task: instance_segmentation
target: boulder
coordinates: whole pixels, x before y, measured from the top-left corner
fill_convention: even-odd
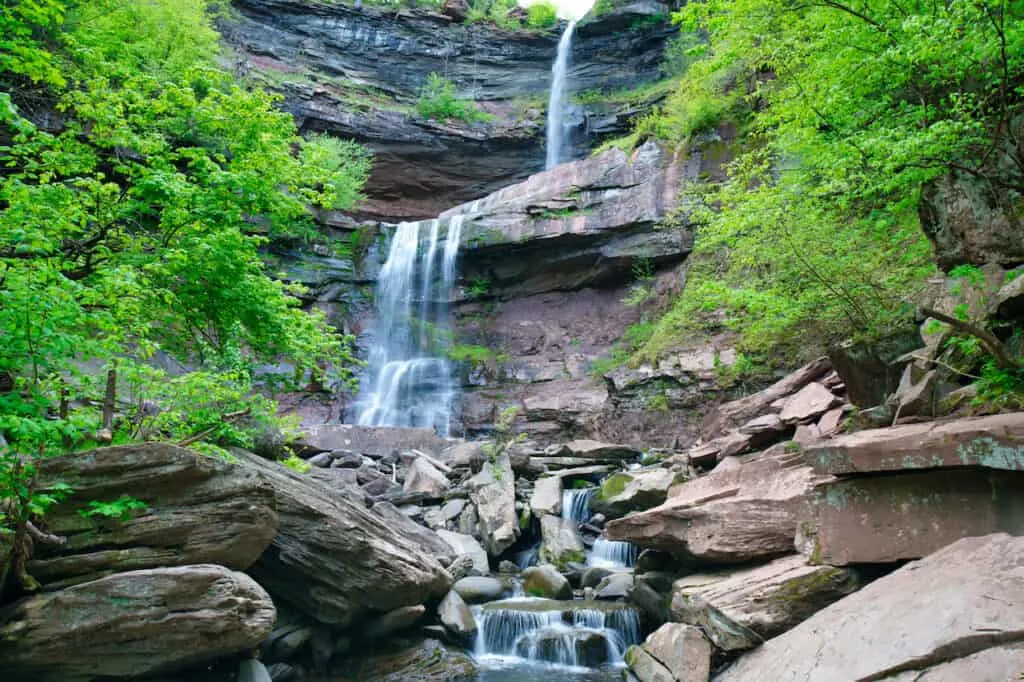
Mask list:
[[[789,427],[778,414],[768,413],[747,421],[738,430],[741,434],[751,436],[751,447],[767,445],[779,439]]]
[[[360,635],[367,639],[381,639],[412,626],[422,619],[426,611],[425,605],[401,606],[370,621],[360,628]]]
[[[670,676],[668,680],[675,682],[707,682],[710,674],[712,649],[711,644],[698,628],[678,623],[666,623],[650,635],[640,647],[663,666]],[[645,682],[649,679],[634,670],[634,674]]]
[[[571,441],[555,449],[552,454],[584,459],[590,461],[619,461],[641,456],[641,451],[627,445],[612,444],[586,439],[580,439]]]
[[[932,370],[915,379],[916,369],[912,364],[906,367],[896,391],[890,398],[890,404],[896,405],[899,417],[924,416],[931,416],[934,412],[933,405],[935,388],[938,375],[937,370]]]
[[[481,545],[470,535],[443,530],[438,530],[435,534],[448,544],[457,557],[469,557],[472,562],[473,570],[482,575],[487,574],[490,569],[487,554]]]
[[[665,501],[670,487],[675,482],[675,475],[667,469],[660,468],[643,471],[616,473],[604,479],[597,491],[591,499],[590,504],[592,510],[603,514],[608,518],[620,517],[630,512],[644,510],[658,505]]]
[[[963,539],[919,561],[912,562],[821,611],[741,658],[717,678],[716,682],[761,682],[765,680],[815,682],[888,679],[909,670],[920,670],[970,656],[996,646],[1006,646],[1024,641],[1024,574],[1021,570],[1024,539],[999,534]],[[998,680],[1006,678],[967,676],[958,680]]]
[[[999,317],[1006,320],[1017,320],[1024,319],[1024,271],[1018,268],[1014,277],[1007,282],[1000,288],[995,297],[994,306]]]
[[[377,458],[384,457],[396,451],[418,450],[431,454],[441,453],[448,441],[436,434],[432,428],[418,427],[390,427],[362,426],[350,424],[323,424],[307,427],[300,444],[312,452],[331,452],[339,450],[345,450]]]
[[[947,467],[974,466],[1024,472],[1024,413],[1010,413],[989,416],[905,425],[857,432],[805,447],[803,453],[807,462],[822,474],[847,474]]]
[[[523,586],[527,594],[531,596],[563,600],[572,598],[572,590],[567,579],[559,573],[556,567],[549,564],[529,567],[522,572]]]
[[[497,461],[486,463],[479,473],[472,477],[466,484],[477,513],[479,534],[483,539],[485,548],[490,556],[497,557],[512,545],[518,537],[520,531],[515,506],[515,480],[508,455],[502,455]]]
[[[483,576],[469,576],[456,581],[452,588],[463,600],[469,603],[476,603],[496,600],[502,596],[505,590],[504,586],[499,579]]]
[[[830,390],[820,383],[812,381],[785,401],[779,416],[781,420],[787,423],[795,423],[804,422],[815,419],[841,402]]]
[[[438,606],[438,618],[441,623],[452,636],[461,641],[467,641],[473,637],[477,631],[477,626],[473,614],[461,596],[456,591],[452,590],[444,598]]]
[[[638,645],[634,645],[629,647],[625,653],[624,659],[631,677],[627,678],[629,682],[676,682],[674,675],[669,671],[667,667],[651,655],[646,649]]]
[[[938,469],[892,475],[850,478],[819,484],[808,497],[805,515],[801,520],[797,545],[813,562],[841,566],[856,563],[883,563],[923,557],[961,538],[1003,531],[1019,534],[1024,533],[1024,473],[978,469]]]
[[[125,570],[214,562],[239,571],[248,568],[271,543],[278,526],[273,489],[265,478],[251,468],[230,463],[169,444],[147,443],[112,447],[39,460],[39,485],[42,489],[60,481],[72,487],[71,496],[48,511],[46,518],[47,530],[68,539],[60,546],[38,546],[34,559],[29,564],[29,573],[44,584],[70,579],[80,580]],[[114,501],[124,494],[143,501],[147,508],[123,520],[83,518],[78,512],[91,501]]]
[[[789,452],[785,446],[776,446],[772,450],[724,460],[709,474],[674,487],[665,503],[651,509],[607,522],[604,533],[608,538],[668,552],[679,558],[698,562],[725,564],[764,560],[791,553],[799,514],[803,512],[805,496],[819,478],[803,462],[799,453]]]
[[[530,506],[535,516],[541,516],[545,514],[549,514],[557,516],[561,514],[562,481],[561,477],[542,477],[535,482],[533,491],[530,501]]]
[[[634,577],[632,572],[624,571],[614,572],[602,578],[595,588],[595,598],[601,600],[610,600],[625,599],[634,585]]]
[[[896,389],[900,378],[901,366],[895,361],[905,354],[921,347],[921,339],[916,327],[910,326],[881,339],[870,342],[846,341],[829,349],[829,358],[842,379],[848,399],[859,408],[867,408],[884,403],[888,395]]]
[[[843,417],[846,412],[842,407],[830,410],[823,415],[817,424],[818,433],[822,437],[832,437],[840,431],[842,424]]]
[[[581,563],[584,559],[585,547],[574,522],[557,516],[545,515],[540,518],[541,534],[541,542],[538,554],[538,560],[543,563],[550,563],[563,568],[571,562]]]
[[[887,682],[935,682],[998,681],[1019,679],[1024,663],[1024,643],[1017,643],[1009,645],[994,647],[932,666],[922,670],[917,669],[886,678]]]
[[[753,648],[763,641],[790,629],[823,608],[856,590],[860,584],[856,573],[846,569],[827,566],[810,566],[802,555],[777,559],[761,566],[711,574],[694,574],[677,580],[673,586],[671,612],[674,619],[701,628],[718,648],[727,651]]]
[[[476,667],[472,659],[466,654],[448,649],[439,640],[427,639],[412,645],[400,642],[386,651],[375,651],[366,656],[350,656],[346,658],[343,667],[337,671],[342,675],[341,679],[363,682],[445,682],[452,680],[469,680],[475,677]]]
[[[422,493],[431,498],[439,498],[450,486],[448,479],[444,474],[425,457],[418,457],[413,460],[406,473],[403,488],[403,493]]]
[[[209,563],[181,567],[149,569],[120,573],[53,592],[44,593],[9,604],[0,611],[0,651],[5,679],[41,682],[83,682],[95,679],[128,679],[165,673],[254,650],[270,632],[277,614],[269,596],[253,579],[242,573]]]
[[[403,530],[403,535],[414,543],[425,553],[437,559],[442,563],[446,565],[458,556],[456,549],[438,534],[418,524],[409,524],[407,515],[389,502],[380,501],[374,504],[372,511],[379,515],[387,524],[394,524]]]
[[[422,534],[423,529],[401,514],[385,519],[324,484],[242,451],[235,452],[252,466],[258,468],[271,482],[274,488],[280,523],[274,542],[249,571],[276,598],[286,601],[313,618],[327,624],[344,627],[373,612],[384,613],[403,606],[412,606],[443,596],[451,585],[451,577],[433,557],[424,552],[413,538]]]
[[[459,517],[467,504],[466,500],[457,498],[449,500],[439,507],[431,509],[424,514],[424,520],[429,527],[435,530],[447,528],[449,524]]]
[[[482,452],[482,445],[478,442],[461,442],[450,446],[441,453],[440,459],[451,467],[456,468],[471,468],[482,463],[486,458]]]

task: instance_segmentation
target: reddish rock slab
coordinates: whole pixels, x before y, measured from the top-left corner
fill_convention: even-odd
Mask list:
[[[859,563],[883,563],[923,557],[962,538],[1002,531],[1024,535],[1024,473],[989,471],[978,469],[925,471],[894,475],[852,478],[819,484],[807,499],[807,517],[801,521],[797,545],[811,562],[840,566]]]
[[[807,446],[803,451],[806,460],[817,472],[825,474],[842,474],[950,467],[973,466],[1024,472],[1024,412],[933,422],[862,431]]]
[[[779,415],[782,421],[789,423],[803,422],[816,418],[841,402],[829,389],[817,382],[811,382],[786,400]]]

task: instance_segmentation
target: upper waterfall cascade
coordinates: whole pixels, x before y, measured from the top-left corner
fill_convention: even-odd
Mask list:
[[[546,169],[551,169],[561,161],[564,155],[566,84],[570,60],[572,44],[572,36],[577,23],[577,19],[571,19],[563,32],[558,45],[556,57],[552,69],[552,80],[549,98],[547,118],[546,141]]]
[[[435,428],[440,435],[449,436],[451,431],[451,416],[457,393],[452,367],[445,353],[449,340],[449,295],[455,280],[458,250],[464,216],[454,216],[446,221],[446,234],[441,238],[442,220],[400,223],[392,239],[388,257],[379,275],[376,302],[378,317],[367,368],[362,380],[360,394],[352,410],[356,423],[371,426],[422,426]]]

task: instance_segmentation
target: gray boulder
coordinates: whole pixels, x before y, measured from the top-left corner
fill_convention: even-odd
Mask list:
[[[504,586],[501,581],[495,578],[480,576],[469,576],[456,581],[452,587],[453,591],[465,601],[469,603],[476,603],[497,600],[504,594]]]
[[[490,556],[497,557],[512,545],[518,537],[520,531],[515,506],[515,480],[509,457],[504,455],[494,462],[488,462],[481,471],[470,479],[467,484],[470,491],[470,498],[476,509],[479,534],[483,539],[485,548]]]
[[[438,619],[448,632],[458,640],[467,641],[477,632],[477,625],[471,611],[462,597],[456,591],[452,590],[445,597],[438,606]]]
[[[528,595],[532,596],[563,600],[572,599],[572,590],[567,579],[553,566],[549,564],[529,567],[522,572],[524,590]]]

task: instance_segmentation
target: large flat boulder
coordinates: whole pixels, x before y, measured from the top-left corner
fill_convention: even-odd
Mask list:
[[[451,584],[451,577],[434,558],[425,552],[415,538],[426,531],[407,518],[381,516],[328,485],[247,453],[237,451],[249,465],[259,469],[273,484],[281,524],[272,544],[249,571],[275,598],[284,600],[320,622],[341,627],[346,626],[372,612],[383,613],[404,606],[413,606],[444,596]]]
[[[974,655],[992,647],[1010,645],[1024,640],[1024,539],[996,533],[989,536],[963,539],[921,560],[909,564],[824,609],[792,629],[740,658],[733,666],[716,678],[717,682],[834,682],[838,680],[861,682],[891,678],[908,671],[925,669]],[[961,680],[999,680],[1008,678],[967,676]]]
[[[439,455],[448,446],[448,441],[435,433],[433,429],[422,427],[389,427],[363,426],[348,424],[325,424],[307,427],[302,442],[310,451],[319,452],[341,450],[349,450],[373,457],[383,457],[396,451],[419,450],[435,456]]]
[[[675,481],[675,475],[667,469],[658,468],[644,471],[616,473],[604,479],[601,485],[590,501],[592,511],[604,514],[609,518],[623,516],[629,512],[647,509],[663,503],[667,497],[669,489]]]
[[[520,531],[515,505],[515,484],[514,475],[508,455],[504,455],[491,462],[486,463],[480,471],[467,482],[470,498],[476,510],[479,533],[483,540],[485,548],[490,556],[496,557],[510,547],[518,538]]]
[[[975,469],[941,469],[892,475],[850,478],[819,484],[808,497],[805,516],[801,520],[797,545],[813,562],[840,566],[856,563],[882,563],[923,557],[961,538],[1001,531],[1024,534],[1024,473]]]
[[[867,430],[841,436],[806,447],[803,451],[807,462],[819,472],[829,474],[843,474],[970,466],[1017,471],[1024,471],[1024,413],[1020,412],[939,422],[930,422]]]
[[[724,650],[748,649],[793,627],[823,608],[856,590],[860,583],[855,572],[842,568],[809,565],[804,557],[798,555],[781,558],[760,566],[710,574],[694,574],[677,580],[673,586],[671,613],[675,619],[701,628],[718,648]]]
[[[276,617],[274,605],[262,587],[245,574],[212,564],[196,565],[125,572],[17,601],[0,610],[0,652],[4,679],[40,682],[83,682],[96,679],[131,679],[168,672],[253,650],[270,633]]]
[[[739,458],[727,458],[707,475],[673,487],[667,500],[659,506],[608,522],[604,531],[608,538],[666,551],[682,559],[715,564],[740,563],[768,559],[791,553],[799,515],[803,511],[805,498],[818,478],[797,453],[789,452],[784,448],[775,449]]]
[[[273,540],[278,523],[273,490],[268,480],[256,470],[165,443],[148,443],[106,448],[39,460],[39,484],[42,488],[62,481],[74,489],[68,499],[50,509],[46,517],[47,530],[68,539],[62,546],[39,546],[28,571],[42,583],[89,579],[114,572],[164,566],[215,563],[237,570],[247,569]],[[85,518],[78,513],[91,501],[111,502],[125,494],[145,502],[147,508],[123,520]]]
[[[712,648],[711,644],[698,628],[678,623],[666,623],[654,632],[638,647],[631,647],[626,656],[626,661],[634,675],[642,682],[707,682],[710,673]]]

